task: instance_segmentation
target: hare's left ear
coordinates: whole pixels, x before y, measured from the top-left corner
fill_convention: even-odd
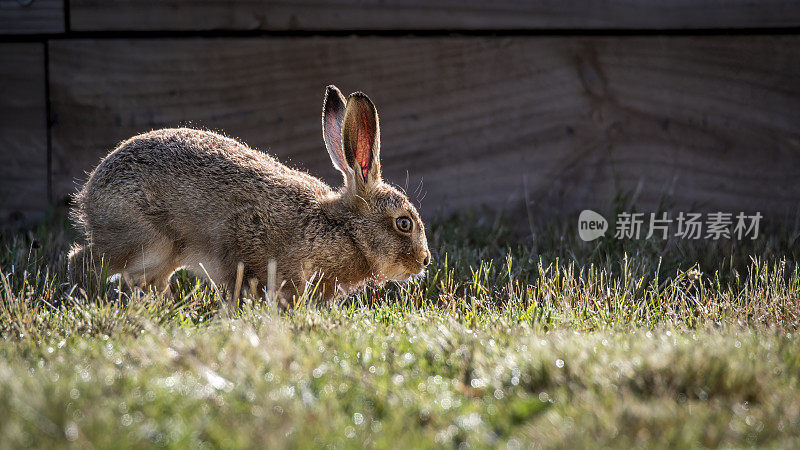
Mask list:
[[[347,180],[349,170],[348,165],[343,152],[342,129],[346,105],[344,97],[336,86],[329,85],[326,90],[323,107],[322,121],[323,137],[326,147],[334,167],[342,173]]]
[[[374,105],[366,95],[359,91],[350,95],[347,101],[345,112],[342,132],[344,153],[347,164],[355,173],[356,188],[363,188],[372,186],[381,181],[380,154],[380,135],[378,114]]]

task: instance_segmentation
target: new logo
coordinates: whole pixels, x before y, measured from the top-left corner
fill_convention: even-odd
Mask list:
[[[604,235],[608,228],[608,222],[603,216],[598,213],[591,210],[583,210],[579,216],[578,225],[579,235],[582,240],[587,241],[592,241]]]

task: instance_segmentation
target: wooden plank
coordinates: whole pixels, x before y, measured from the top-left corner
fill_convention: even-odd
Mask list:
[[[0,0],[0,34],[30,34],[59,33],[64,32],[64,4],[64,0]]]
[[[655,209],[660,200],[685,209],[759,210],[774,215],[797,214],[800,190],[800,36],[717,37],[652,37],[384,38],[295,38],[104,40],[55,41],[51,45],[51,100],[56,122],[52,130],[54,183],[57,196],[69,195],[101,157],[122,139],[155,128],[185,124],[224,131],[333,183],[339,180],[322,145],[319,117],[324,86],[334,82],[345,92],[364,90],[374,99],[380,111],[384,170],[388,179],[413,191],[422,183],[423,209],[428,213],[484,204],[494,208],[520,209],[527,204],[546,215],[607,207],[618,192],[639,191],[639,206]]]
[[[499,0],[494,1],[416,0],[371,0],[297,1],[253,0],[245,2],[229,0],[70,0],[72,30],[393,30],[510,30],[565,29],[687,29],[773,27],[795,27],[800,25],[800,3],[796,0],[662,0],[611,0],[539,1]]]
[[[0,77],[4,86],[0,90],[0,171],[0,222],[22,222],[41,218],[47,206],[47,154],[44,47],[39,43],[17,43],[13,44],[0,44]]]

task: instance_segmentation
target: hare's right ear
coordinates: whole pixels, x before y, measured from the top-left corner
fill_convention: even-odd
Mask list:
[[[324,100],[322,117],[323,137],[324,141],[334,167],[337,169],[347,178],[348,172],[352,172],[347,163],[344,155],[343,146],[342,128],[346,106],[345,98],[335,85],[328,85],[326,91]]]
[[[379,120],[376,108],[370,99],[363,92],[355,92],[349,96],[346,106],[342,133],[344,153],[347,164],[353,171],[354,188],[360,194],[374,186],[381,181],[380,149],[380,141]]]

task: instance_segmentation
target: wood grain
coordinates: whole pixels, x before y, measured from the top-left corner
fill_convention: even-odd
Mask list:
[[[773,27],[791,27],[800,25],[800,6],[796,0],[678,0],[530,1],[508,0],[485,1],[427,0],[369,0],[297,1],[251,0],[247,1],[215,0],[71,0],[71,27],[76,30],[384,30],[392,29],[417,30],[445,29],[452,30],[617,29],[687,29]]]
[[[364,90],[377,105],[381,120],[383,171],[388,180],[408,188],[427,214],[483,205],[516,211],[528,207],[546,216],[588,208],[604,210],[618,192],[636,192],[641,208],[656,208],[661,201],[683,209],[758,210],[774,218],[797,215],[800,194],[800,38],[794,36],[718,37],[650,37],[378,38],[302,38],[87,40],[53,42],[50,50],[52,107],[56,121],[52,129],[54,190],[59,197],[71,193],[102,156],[124,138],[155,128],[186,124],[223,131],[333,183],[340,182],[322,145],[320,118],[324,86],[334,82],[345,92]]]
[[[59,33],[64,32],[64,4],[64,0],[0,0],[0,34],[28,34]]]
[[[19,43],[15,44],[0,44],[0,79],[4,83],[0,93],[0,174],[0,222],[11,220],[15,222],[41,218],[47,206],[47,163],[44,52],[43,43]]]

